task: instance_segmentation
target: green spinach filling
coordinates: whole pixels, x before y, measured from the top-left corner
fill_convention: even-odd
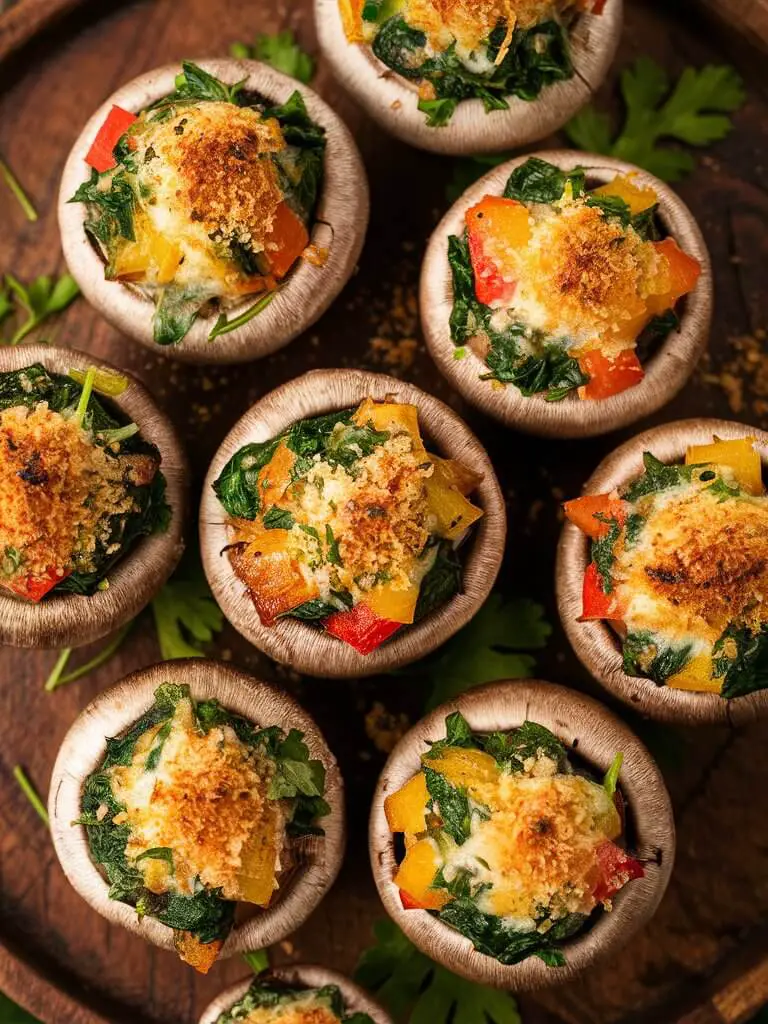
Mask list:
[[[493,69],[488,72],[473,71],[458,53],[455,42],[443,52],[430,51],[425,33],[410,26],[401,13],[391,15],[388,4],[367,3],[362,18],[376,29],[372,45],[373,54],[388,67],[406,79],[429,83],[434,90],[434,99],[419,99],[419,109],[427,115],[427,125],[441,128],[450,122],[460,102],[470,99],[481,99],[486,112],[509,109],[508,98],[515,97],[528,101],[534,101],[545,87],[573,76],[567,25],[555,20],[547,20],[531,28],[515,30],[509,47],[500,63],[495,64],[507,35],[506,21],[499,22],[481,48]]]
[[[149,483],[136,484],[124,477],[124,491],[131,499],[131,512],[110,515],[106,530],[98,536],[95,550],[89,554],[87,568],[79,568],[76,561],[71,571],[52,588],[51,592],[90,595],[103,588],[112,569],[142,537],[167,530],[172,512],[166,500],[166,480],[157,467]],[[68,418],[76,416],[83,396],[83,385],[72,377],[50,372],[41,364],[37,363],[19,370],[0,373],[0,411],[23,406],[32,411],[42,402],[51,410]],[[156,446],[144,440],[135,425],[118,407],[91,393],[80,422],[83,430],[92,435],[94,445],[102,448],[106,457],[117,459],[127,456],[146,456],[159,468],[161,457]],[[0,571],[9,578],[24,570],[24,551],[6,544],[0,560]],[[45,479],[32,476],[34,467],[30,466],[22,479],[45,486]]]
[[[87,204],[85,231],[108,260],[106,274],[110,276],[114,254],[127,242],[136,241],[136,220],[143,207],[157,201],[142,180],[135,150],[137,134],[176,117],[183,117],[176,130],[183,129],[184,110],[207,102],[226,103],[256,111],[262,120],[276,119],[286,144],[284,148],[261,157],[273,163],[285,202],[311,232],[324,180],[325,130],[310,117],[300,91],[296,91],[282,105],[274,105],[260,95],[245,90],[242,82],[230,87],[191,62],[184,62],[173,92],[149,106],[119,140],[114,149],[117,167],[101,173],[92,168],[90,179],[80,186],[70,201]],[[242,326],[264,309],[275,293],[270,289],[242,314],[229,321],[224,307],[238,297],[220,293],[219,288],[202,281],[181,284],[172,281],[163,287],[145,287],[156,304],[153,339],[162,346],[182,342],[201,312],[216,308],[222,310],[209,336],[210,340]],[[259,277],[269,272],[262,253],[234,234],[218,239],[210,236],[219,246],[220,255],[247,276]],[[144,151],[143,163],[158,158],[151,146]]]
[[[148,889],[138,863],[142,858],[166,860],[173,873],[174,851],[168,847],[148,850],[140,858],[130,859],[126,853],[132,826],[122,818],[126,808],[115,796],[109,769],[131,766],[138,742],[149,730],[158,729],[143,769],[154,772],[161,766],[164,747],[180,702],[191,701],[196,727],[202,735],[216,727],[229,726],[242,744],[273,762],[275,770],[267,793],[268,800],[285,801],[287,836],[294,837],[324,834],[317,821],[331,812],[325,798],[325,770],[321,762],[311,759],[300,732],[292,729],[287,735],[277,725],[261,728],[222,707],[216,700],[193,701],[188,687],[165,683],[156,690],[154,703],[120,738],[106,738],[106,755],[99,768],[84,783],[81,805],[82,815],[76,823],[85,826],[91,857],[103,869],[110,884],[109,897],[134,907],[140,916],[149,915],[175,931],[191,933],[202,945],[225,939],[232,926],[236,904],[222,897],[222,889],[206,887],[197,877],[191,896],[173,889],[158,894]]]
[[[478,345],[488,370],[481,379],[515,386],[525,396],[541,395],[548,401],[559,402],[590,381],[576,359],[569,355],[572,339],[553,337],[518,320],[512,320],[501,329],[494,325],[494,309],[478,300],[467,230],[460,236],[449,236],[448,259],[453,281],[453,305],[449,323],[452,340],[457,347],[457,356],[462,357],[468,344]],[[574,198],[584,197],[588,205],[600,208],[607,219],[634,230],[644,242],[661,238],[656,205],[634,216],[622,197],[596,195],[586,187],[586,172],[579,167],[567,172],[534,156],[513,172],[507,182],[502,196],[526,204],[553,204],[559,202],[568,187]],[[637,340],[637,348],[647,359],[680,323],[672,310],[651,319]]]
[[[246,1021],[251,1014],[258,1010],[271,1009],[275,1011],[275,1024],[282,1019],[283,1012],[293,1009],[306,1008],[308,1021],[312,1010],[323,1010],[332,1015],[341,1024],[374,1024],[368,1014],[360,1013],[346,1014],[343,996],[339,988],[334,985],[328,985],[316,990],[300,989],[270,977],[262,977],[254,979],[246,994],[231,1007],[217,1018],[216,1024],[234,1024],[238,1021]]]

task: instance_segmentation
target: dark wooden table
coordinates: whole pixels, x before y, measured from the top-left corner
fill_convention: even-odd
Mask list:
[[[197,489],[219,440],[256,397],[308,368],[338,366],[388,369],[374,338],[418,340],[413,364],[397,371],[450,403],[471,423],[489,449],[508,497],[510,536],[500,585],[505,593],[539,599],[555,627],[551,644],[539,661],[539,675],[606,697],[577,665],[557,624],[552,581],[560,499],[575,494],[600,458],[631,432],[584,442],[540,441],[507,431],[473,412],[439,379],[421,342],[414,301],[425,240],[446,206],[445,190],[454,162],[417,152],[385,136],[336,85],[321,61],[314,85],[351,125],[372,178],[372,223],[359,272],[323,321],[286,349],[259,364],[223,370],[183,367],[128,342],[79,300],[54,327],[56,343],[85,349],[139,373],[173,416],[187,444]],[[75,715],[96,693],[129,671],[159,659],[151,621],[146,614],[118,656],[99,672],[51,696],[41,690],[56,655],[8,650],[0,652],[0,982],[47,1021],[65,1024],[101,1019],[146,1024],[193,1024],[206,1000],[245,972],[242,962],[222,963],[205,979],[96,916],[69,887],[55,859],[47,833],[13,782],[12,766],[20,761],[45,791],[56,750]],[[662,765],[675,801],[680,849],[672,883],[657,917],[633,942],[577,982],[539,996],[526,1020],[542,1019],[540,1005],[572,1024],[598,1024],[624,1019],[665,1024],[704,999],[702,984],[731,953],[743,966],[768,954],[768,936],[760,928],[768,912],[768,757],[768,722],[737,733],[722,728],[688,732],[632,720]],[[18,173],[42,213],[38,224],[29,224],[5,190],[0,190],[0,269],[25,279],[62,270],[54,203],[64,157],[86,117],[116,87],[134,75],[168,61],[223,54],[231,42],[291,25],[307,50],[316,50],[309,0],[227,0],[141,0],[131,3],[87,3],[0,66],[0,151]],[[768,132],[763,58],[689,10],[649,1],[630,4],[617,70],[639,54],[651,54],[674,74],[689,64],[735,62],[748,81],[749,101],[737,118],[737,132],[708,152],[680,191],[699,219],[714,257],[717,296],[710,365],[655,422],[701,414],[734,415],[716,375],[737,360],[733,338],[756,337],[768,324],[768,294],[765,290]],[[341,763],[348,787],[351,835],[348,857],[336,888],[302,929],[276,952],[280,959],[301,957],[351,972],[381,910],[371,879],[366,849],[366,821],[372,789],[385,756],[367,738],[363,719],[376,701],[415,720],[423,707],[427,686],[418,674],[348,683],[302,679],[266,660],[226,627],[213,652],[292,690],[316,717]],[[768,427],[768,405],[746,387],[739,419]],[[29,967],[72,994],[82,1011],[29,980]],[[190,522],[188,545],[196,546],[196,531]],[[612,97],[616,74],[600,99]]]

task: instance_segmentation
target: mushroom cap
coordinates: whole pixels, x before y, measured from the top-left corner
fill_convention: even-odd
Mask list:
[[[624,427],[660,409],[684,387],[706,346],[712,315],[713,287],[710,260],[706,245],[692,213],[672,189],[656,177],[628,163],[608,157],[565,150],[557,150],[523,155],[492,170],[465,192],[444,217],[430,239],[423,264],[420,286],[421,317],[427,344],[440,371],[466,400],[506,425],[536,435],[561,438],[590,437]],[[652,187],[659,197],[658,217],[672,238],[701,264],[702,272],[694,291],[681,301],[680,329],[671,333],[645,365],[645,378],[637,385],[607,399],[583,401],[572,395],[559,402],[548,402],[543,395],[525,397],[513,384],[497,390],[479,376],[488,370],[483,361],[468,348],[466,358],[457,361],[449,324],[454,298],[451,270],[447,257],[449,236],[464,233],[466,211],[488,194],[500,195],[511,173],[533,155],[567,171],[579,165],[586,170],[588,184],[594,185],[610,181],[619,173],[631,173],[638,186]]]
[[[387,913],[420,950],[455,973],[474,981],[513,991],[531,990],[569,980],[600,958],[609,956],[652,917],[667,887],[675,855],[675,828],[670,799],[661,773],[646,748],[620,719],[593,698],[541,680],[506,680],[473,689],[428,714],[402,738],[390,756],[379,779],[372,807],[369,830],[370,853],[375,882]],[[582,933],[562,943],[567,965],[553,969],[534,956],[510,967],[474,950],[471,941],[427,911],[404,909],[393,879],[397,868],[395,844],[384,813],[384,798],[398,790],[421,769],[420,757],[427,749],[427,743],[445,737],[445,716],[459,710],[476,733],[512,730],[528,720],[549,728],[571,751],[577,743],[576,753],[600,776],[609,768],[617,751],[625,754],[619,782],[638,857],[645,861],[645,877],[632,881],[613,898],[613,911],[599,913]]]
[[[0,590],[0,644],[27,648],[57,648],[84,645],[107,635],[134,618],[152,599],[175,569],[183,551],[182,534],[187,494],[187,473],[186,458],[174,427],[147,390],[132,374],[77,350],[37,344],[0,348],[0,373],[18,370],[38,362],[52,372],[65,375],[73,368],[85,371],[92,367],[121,375],[130,383],[122,395],[105,398],[138,425],[142,438],[158,446],[162,459],[160,468],[167,481],[166,499],[173,513],[167,531],[141,538],[109,573],[109,588],[89,596],[53,592],[36,604],[15,596],[5,589]]]
[[[617,632],[604,621],[578,621],[581,614],[583,577],[590,560],[589,540],[573,523],[565,522],[558,546],[556,570],[556,590],[559,614],[570,643],[584,666],[608,690],[643,714],[660,721],[690,725],[725,724],[746,724],[768,715],[768,690],[761,690],[749,695],[728,700],[717,694],[684,690],[658,685],[652,680],[628,675],[623,670],[622,641]],[[688,445],[711,443],[714,435],[724,440],[755,437],[759,443],[764,474],[768,465],[768,432],[732,421],[698,418],[669,423],[646,430],[617,448],[603,460],[584,486],[583,494],[598,494],[608,492],[631,481],[643,473],[642,453],[649,451],[666,464],[684,460]]]
[[[330,250],[327,261],[320,269],[300,260],[268,306],[244,325],[209,342],[208,337],[215,318],[200,316],[184,339],[176,345],[158,346],[153,339],[154,303],[134,286],[105,279],[103,257],[85,233],[86,204],[69,201],[88,175],[84,157],[113,104],[136,113],[172,91],[179,64],[168,65],[137,77],[110,96],[88,121],[69,154],[63,174],[58,207],[63,250],[68,266],[88,300],[114,327],[149,348],[185,363],[239,363],[265,356],[281,348],[316,321],[332,303],[351,276],[362,249],[369,217],[369,196],[365,171],[353,137],[338,116],[314,91],[266,65],[251,60],[207,59],[195,63],[230,85],[244,80],[246,90],[258,93],[275,103],[283,103],[296,91],[301,93],[311,117],[327,131],[324,180],[311,232],[311,243]],[[239,316],[255,304],[253,296],[226,310],[229,320]]]
[[[270,968],[269,974],[291,985],[315,989],[328,985],[334,985],[341,991],[344,1001],[345,1009],[348,1014],[364,1013],[371,1017],[374,1024],[392,1024],[391,1019],[381,1006],[365,991],[345,976],[321,966],[300,964]],[[245,995],[254,979],[253,976],[228,988],[209,1004],[200,1019],[199,1024],[216,1024],[220,1015],[228,1010]]]
[[[277,661],[305,674],[336,678],[359,677],[380,673],[411,663],[437,648],[471,619],[488,596],[501,566],[506,534],[505,503],[491,463],[482,445],[461,419],[442,402],[413,385],[385,375],[356,370],[336,369],[311,371],[264,396],[236,423],[215,454],[204,483],[200,514],[200,545],[206,577],[219,605],[230,622],[251,643]],[[419,623],[403,628],[390,640],[367,656],[305,622],[284,617],[269,627],[262,625],[245,584],[236,576],[224,551],[230,541],[225,513],[212,488],[228,460],[245,444],[270,440],[298,420],[355,406],[368,396],[379,400],[391,395],[399,402],[416,404],[424,436],[444,456],[460,460],[484,477],[472,497],[485,513],[462,546],[463,591]]]
[[[301,730],[312,758],[321,760],[326,769],[326,797],[332,812],[320,821],[325,833],[322,843],[323,856],[293,874],[273,905],[236,924],[222,948],[221,958],[271,945],[297,929],[320,902],[339,872],[345,847],[345,817],[343,781],[337,764],[314,720],[289,695],[224,663],[194,658],[161,663],[133,673],[95,698],[77,718],[62,743],[53,770],[48,804],[55,850],[68,880],[88,904],[111,923],[119,924],[161,948],[173,949],[173,930],[148,916],[140,920],[134,908],[109,898],[109,885],[90,855],[85,827],[71,823],[81,815],[82,786],[89,775],[99,767],[105,757],[105,738],[119,736],[152,705],[156,688],[166,682],[189,685],[194,699],[217,699],[223,707],[261,726],[279,725],[286,733],[293,728]]]
[[[623,0],[609,0],[602,15],[580,14],[569,34],[574,71],[572,78],[545,87],[535,101],[527,101],[511,96],[506,98],[510,109],[486,112],[480,99],[461,101],[449,124],[439,128],[428,127],[424,113],[418,109],[418,91],[416,85],[396,73],[376,58],[369,45],[350,43],[344,31],[338,0],[315,0],[315,18],[320,46],[335,75],[366,112],[392,134],[415,147],[450,155],[467,155],[496,152],[529,145],[558,130],[589,101],[604,79],[613,61],[620,40],[623,17]]]

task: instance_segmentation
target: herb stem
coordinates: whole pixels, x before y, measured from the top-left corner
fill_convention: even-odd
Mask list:
[[[82,426],[89,402],[92,394],[97,371],[93,366],[86,373],[82,391],[75,415],[75,421],[78,426]]]
[[[21,207],[28,221],[35,222],[38,220],[38,214],[22,187],[18,180],[5,162],[0,158],[0,175],[4,180]]]
[[[113,656],[122,645],[133,625],[135,620],[131,620],[117,631],[109,642],[88,661],[81,666],[65,674],[54,675],[55,671],[51,674],[45,686],[46,692],[52,692],[60,687],[79,679],[103,665]],[[68,649],[67,658],[72,650]]]
[[[72,648],[64,648],[59,653],[59,655],[44,685],[44,689],[48,692],[55,690],[62,674],[72,653]]]
[[[269,292],[241,315],[230,321],[227,320],[225,312],[221,314],[209,335],[208,340],[212,341],[221,335],[228,333],[235,330],[244,325],[267,307],[275,297],[277,293],[277,289]]]
[[[51,826],[48,813],[42,800],[35,788],[29,779],[21,765],[16,765],[13,770],[13,775],[17,783],[33,808],[47,827]]]
[[[259,974],[269,968],[268,949],[260,949],[262,950],[249,951],[242,954],[242,958],[255,974]]]

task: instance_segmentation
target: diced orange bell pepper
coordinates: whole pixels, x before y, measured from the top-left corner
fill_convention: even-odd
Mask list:
[[[665,263],[664,271],[660,276],[659,292],[648,297],[647,303],[649,315],[658,315],[674,307],[678,300],[693,290],[701,274],[701,267],[697,260],[684,252],[673,238],[669,237],[661,241],[652,243],[660,255],[664,257]]]
[[[525,206],[515,200],[494,196],[487,196],[466,212],[466,221],[470,254],[475,280],[475,293],[478,301],[486,305],[496,304],[500,306],[511,303],[517,286],[515,278],[516,268],[513,252],[526,246],[530,238],[529,212]]]
[[[623,200],[628,206],[632,215],[636,215],[653,206],[658,202],[658,197],[655,191],[650,187],[637,185],[629,175],[617,175],[613,180],[594,190],[593,194],[600,196],[614,196]]]
[[[362,12],[364,4],[364,0],[339,0],[339,5],[344,31],[349,41],[357,43],[364,41],[362,26]]]
[[[696,464],[708,464],[730,468],[740,487],[748,493],[759,496],[764,493],[761,457],[754,446],[755,438],[746,437],[741,439],[729,440],[714,440],[712,444],[692,446],[688,448],[685,461],[687,465]]]
[[[381,619],[364,602],[360,602],[351,609],[331,615],[323,623],[326,632],[349,644],[362,655],[369,655],[401,628],[402,623]]]
[[[587,400],[595,400],[604,399],[620,393],[637,384],[644,378],[645,373],[634,348],[628,348],[610,360],[598,348],[586,353],[579,358],[579,366],[590,379],[587,384],[579,388],[579,398]]]
[[[151,257],[157,271],[157,283],[162,285],[170,283],[174,278],[181,262],[182,254],[180,246],[162,235],[155,233],[152,238],[150,248]]]
[[[389,795],[385,800],[384,808],[387,822],[391,832],[396,833],[400,832],[413,835],[426,831],[425,817],[426,807],[429,797],[424,773],[420,771],[395,793]]]
[[[120,139],[128,129],[137,119],[136,115],[117,106],[113,105],[105,121],[99,130],[85,158],[87,164],[102,173],[116,166],[117,162],[114,156],[114,149]]]
[[[258,485],[260,500],[260,506],[263,511],[280,502],[291,482],[291,471],[294,465],[296,457],[283,441],[277,447],[270,461],[258,473]]]
[[[615,491],[608,494],[587,495],[565,502],[563,506],[566,517],[584,533],[591,538],[596,539],[606,535],[610,529],[610,520],[615,519],[621,526],[626,518],[626,509],[624,503]]]
[[[713,677],[713,659],[712,654],[703,653],[694,657],[677,673],[667,678],[666,685],[675,688],[694,691],[719,693],[722,687],[723,677]]]
[[[434,467],[433,477],[439,480],[443,485],[456,488],[462,494],[466,496],[476,489],[483,480],[482,474],[477,473],[459,461],[452,459],[446,459],[430,454],[430,459]]]
[[[282,549],[269,554],[256,554],[253,543],[246,548],[237,547],[230,550],[230,559],[236,573],[248,587],[261,622],[266,626],[273,625],[277,617],[319,596],[319,591],[316,585],[307,581],[298,562],[287,552]],[[272,535],[283,535],[283,544],[288,531],[276,530],[263,530],[264,544],[280,545],[281,537]]]
[[[583,606],[580,621],[605,620],[621,621],[622,615],[615,589],[609,594],[604,593],[602,578],[596,566],[592,561],[587,567],[584,578],[583,589]]]
[[[422,758],[423,764],[442,775],[455,787],[465,788],[472,794],[474,789],[488,783],[493,783],[498,779],[500,771],[498,764],[492,756],[482,751],[470,748],[448,747],[443,749],[437,757],[433,758],[426,756]]]
[[[24,578],[17,578],[9,583],[9,588],[15,593],[33,602],[37,603],[59,583],[69,575],[69,570],[60,574],[56,569],[50,567],[42,577],[28,576]]]
[[[439,855],[430,839],[423,839],[410,847],[393,880],[400,890],[410,898],[410,908],[439,910],[452,898],[443,890],[431,888],[440,865]]]
[[[201,974],[207,974],[216,961],[223,945],[222,940],[216,940],[210,943],[203,943],[190,932],[176,930],[174,934],[174,946],[180,959],[191,966]]]
[[[599,903],[608,900],[624,887],[629,881],[644,877],[645,872],[641,863],[611,841],[603,841],[596,850],[599,877],[593,891],[593,898]]]
[[[439,537],[449,540],[457,540],[483,515],[483,511],[472,503],[454,487],[444,485],[438,477],[432,476],[426,480],[426,488],[429,512],[435,519],[435,532]]]
[[[277,208],[274,215],[271,229],[265,240],[265,252],[270,264],[270,269],[277,279],[283,278],[293,266],[309,243],[309,235],[305,224],[286,202],[281,202]]]

